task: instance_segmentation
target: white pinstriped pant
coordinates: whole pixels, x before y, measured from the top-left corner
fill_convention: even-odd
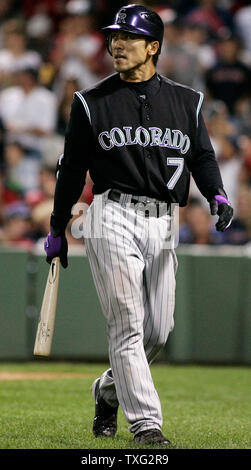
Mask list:
[[[159,218],[146,218],[143,213],[132,208],[126,208],[121,204],[107,199],[108,191],[102,195],[102,209],[100,205],[100,196],[96,196],[88,210],[85,225],[85,241],[87,253],[100,303],[107,322],[110,368],[101,376],[100,387],[101,396],[112,406],[120,404],[126,419],[130,425],[129,429],[133,433],[153,428],[162,429],[162,414],[160,401],[153,382],[149,366],[167,340],[168,335],[174,324],[173,319],[175,296],[175,275],[177,267],[177,259],[173,249],[162,249],[159,235],[167,230],[167,226],[170,221],[169,214]],[[154,224],[155,238],[149,238],[149,223]],[[98,222],[98,233],[93,236],[94,224]],[[97,203],[99,197],[99,208]]]

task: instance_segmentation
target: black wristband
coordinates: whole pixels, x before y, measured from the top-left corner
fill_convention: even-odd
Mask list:
[[[69,220],[71,219],[69,217],[69,219],[57,217],[54,213],[51,214],[50,223],[50,231],[53,237],[56,237],[64,234]]]

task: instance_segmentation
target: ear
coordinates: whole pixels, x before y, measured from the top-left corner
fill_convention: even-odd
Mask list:
[[[158,41],[151,41],[153,42],[149,42],[148,47],[148,51],[149,55],[153,55],[152,56],[156,54],[160,46]]]

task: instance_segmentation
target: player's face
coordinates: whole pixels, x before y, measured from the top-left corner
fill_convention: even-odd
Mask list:
[[[145,37],[132,34],[120,31],[112,33],[110,39],[110,46],[114,64],[114,67],[116,71],[121,73],[129,71],[139,67],[147,62],[152,54],[148,52],[152,49],[151,46],[152,43],[147,43]]]

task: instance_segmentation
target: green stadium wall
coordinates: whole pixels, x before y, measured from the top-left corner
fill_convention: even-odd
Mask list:
[[[168,339],[166,346],[160,354],[158,360],[174,363],[198,363],[251,364],[251,259],[249,249],[238,247],[185,247],[177,249],[178,263],[175,316],[175,326]],[[0,360],[37,360],[33,355],[33,350],[40,309],[48,272],[48,265],[43,254],[29,253],[25,251],[1,248],[0,257]],[[69,268],[60,272],[59,292],[54,335],[50,360],[108,360],[108,347],[106,335],[106,326],[93,283],[88,260],[85,255],[69,255]]]

